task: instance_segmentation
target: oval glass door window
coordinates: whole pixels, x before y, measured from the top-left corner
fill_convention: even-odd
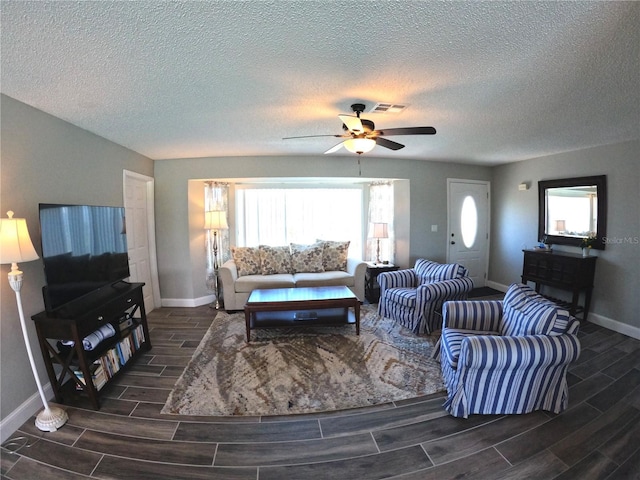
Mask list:
[[[467,195],[463,201],[461,211],[461,232],[463,243],[466,248],[471,248],[475,243],[477,233],[478,219],[478,214],[475,201],[472,196]]]

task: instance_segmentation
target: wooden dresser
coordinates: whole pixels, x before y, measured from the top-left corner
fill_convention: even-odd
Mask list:
[[[523,250],[524,256],[522,279],[522,283],[533,282],[537,291],[541,293],[541,286],[548,286],[557,289],[571,292],[571,300],[569,301],[544,295],[566,308],[575,316],[581,320],[586,321],[588,316],[595,274],[596,256],[590,256],[584,257],[580,254],[540,250]],[[585,293],[582,304],[580,304],[581,293]]]

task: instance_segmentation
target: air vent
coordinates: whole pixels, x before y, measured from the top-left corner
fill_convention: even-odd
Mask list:
[[[400,113],[405,110],[409,106],[406,104],[378,103],[377,103],[370,111],[369,113],[385,113],[396,114]]]

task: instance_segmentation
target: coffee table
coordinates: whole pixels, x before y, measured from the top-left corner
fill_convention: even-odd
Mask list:
[[[252,328],[322,325],[334,325],[355,324],[357,336],[360,332],[360,302],[353,292],[346,286],[333,286],[331,287],[312,287],[253,290],[244,308],[245,315],[247,343],[250,341],[250,332]]]

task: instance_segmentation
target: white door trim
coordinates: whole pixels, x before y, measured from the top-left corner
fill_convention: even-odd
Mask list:
[[[462,183],[486,185],[488,197],[487,200],[487,232],[488,234],[486,246],[486,263],[484,267],[487,276],[485,279],[485,285],[488,280],[488,272],[490,251],[491,233],[491,185],[490,181],[465,179],[451,178],[447,178],[447,248],[446,250],[447,262],[450,263],[451,253],[451,245],[449,235],[452,229],[451,223],[450,210],[451,184],[456,183]]]
[[[149,257],[151,280],[151,286],[154,304],[157,308],[162,305],[159,286],[159,278],[157,262],[155,227],[155,214],[154,207],[155,203],[154,196],[154,178],[135,172],[123,170],[123,196],[125,189],[125,183],[127,178],[141,180],[146,182],[146,203],[147,217],[149,253]]]

